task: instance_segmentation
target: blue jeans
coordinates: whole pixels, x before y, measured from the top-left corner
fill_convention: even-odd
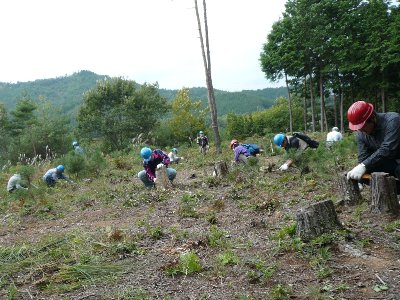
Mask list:
[[[143,182],[146,187],[155,187],[155,185],[148,177],[145,170],[143,170],[138,173],[138,178]],[[175,178],[177,174],[176,170],[172,168],[167,168],[167,174],[170,181],[172,182]]]

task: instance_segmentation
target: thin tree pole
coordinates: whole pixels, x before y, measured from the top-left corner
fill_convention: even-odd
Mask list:
[[[208,29],[206,7],[206,2],[207,1],[203,0],[204,20],[205,33],[207,56],[204,45],[202,30],[199,14],[197,0],[195,0],[195,8],[201,45],[203,60],[205,71],[207,88],[208,92],[208,103],[210,108],[212,128],[213,128],[215,142],[216,148],[217,153],[222,153],[221,148],[221,142],[218,125],[217,112],[214,90],[212,82],[211,69],[211,62],[209,46]]]
[[[315,101],[313,91],[313,87],[312,72],[310,72],[310,95],[311,105],[312,123],[312,131],[314,132],[316,131],[315,122],[315,109],[314,105]]]
[[[285,79],[288,95],[288,101],[289,113],[290,133],[293,133],[293,127],[292,114],[291,95],[288,81],[287,74],[285,71]]]
[[[307,74],[304,78],[304,95],[303,104],[304,108],[303,113],[304,127],[304,131],[307,132]]]

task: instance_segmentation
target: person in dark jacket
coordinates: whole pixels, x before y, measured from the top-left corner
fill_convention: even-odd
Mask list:
[[[358,149],[358,165],[347,173],[347,179],[351,179],[360,180],[365,173],[380,172],[386,172],[400,180],[400,114],[395,112],[381,113],[375,112],[373,104],[363,101],[357,101],[349,107],[347,115],[350,129],[356,131],[356,138]]]
[[[163,165],[167,165],[167,174],[170,181],[173,181],[175,178],[177,173],[175,169],[168,167],[170,160],[167,154],[162,151],[163,150],[156,149],[152,151],[149,147],[142,148],[140,153],[143,160],[143,164],[144,170],[140,171],[138,174],[139,179],[143,182],[146,187],[155,187],[156,181],[157,180],[156,175],[156,169],[161,167]]]
[[[307,149],[309,147],[308,143],[301,139],[293,136],[286,135],[282,133],[281,133],[274,135],[274,143],[276,146],[284,148],[288,153],[290,149],[303,150]],[[293,164],[293,160],[289,159],[278,168],[278,170],[283,171],[287,171],[292,164]]]

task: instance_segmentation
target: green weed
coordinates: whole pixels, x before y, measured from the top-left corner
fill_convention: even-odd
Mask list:
[[[269,292],[269,294],[266,299],[267,300],[286,300],[291,298],[292,292],[290,288],[281,284],[276,284],[278,285],[273,286]]]
[[[212,247],[223,247],[227,246],[227,242],[226,237],[227,233],[223,230],[214,225],[212,225],[210,229],[210,232],[208,236],[207,235],[208,244]]]
[[[217,261],[220,265],[224,266],[229,265],[235,265],[239,263],[240,262],[240,258],[231,251],[227,251],[223,253],[222,253],[217,256]]]
[[[174,276],[175,275],[181,274],[188,275],[193,273],[200,272],[203,268],[200,262],[200,259],[194,251],[192,251],[181,254],[179,258],[179,262],[175,265],[171,266],[167,268],[166,269],[167,274]]]

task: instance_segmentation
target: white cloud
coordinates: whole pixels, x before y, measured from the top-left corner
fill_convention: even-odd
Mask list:
[[[28,81],[69,75],[80,70],[89,70],[101,75],[120,76],[140,82],[159,83],[161,88],[178,89],[182,87],[205,86],[205,78],[198,31],[193,0],[34,0],[2,0],[0,4],[2,15],[0,20],[2,47],[0,54],[0,82]],[[207,0],[207,6],[213,82],[215,88],[232,91],[236,90],[264,88],[273,85],[264,78],[259,65],[259,54],[273,23],[279,19],[284,9],[285,0]],[[202,8],[202,0],[198,0],[199,7]]]

